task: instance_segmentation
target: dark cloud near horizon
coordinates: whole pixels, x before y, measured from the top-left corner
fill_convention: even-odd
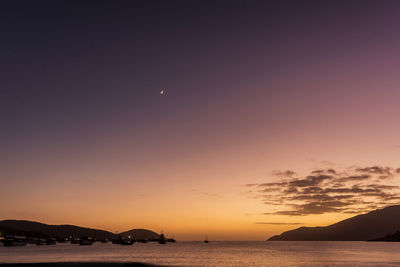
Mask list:
[[[255,222],[255,224],[266,225],[302,225],[303,223],[296,222],[294,223],[277,222]]]
[[[276,171],[273,174],[281,178],[281,181],[246,185],[257,189],[251,192],[266,205],[273,206],[273,211],[264,213],[266,215],[276,215],[299,216],[311,215],[329,213],[349,213],[354,214],[359,213],[389,205],[400,204],[400,186],[389,183],[394,176],[399,173],[399,168],[375,166],[368,167],[354,167],[341,171],[330,168],[313,170],[308,176],[293,178],[296,173],[293,171],[286,171],[282,172]]]

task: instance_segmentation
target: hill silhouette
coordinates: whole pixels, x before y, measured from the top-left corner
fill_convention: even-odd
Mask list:
[[[4,220],[0,222],[0,231],[6,234],[14,234],[23,235],[31,237],[49,237],[62,238],[72,236],[74,237],[89,236],[93,237],[97,239],[113,239],[117,237],[117,235],[107,231],[82,227],[71,225],[49,225],[42,223],[32,221],[22,220]]]
[[[144,229],[134,229],[118,234],[126,238],[130,236],[137,240],[156,240],[160,238],[160,235],[152,231]]]
[[[0,222],[0,232],[6,235],[8,234],[15,235],[22,235],[30,237],[53,237],[59,239],[70,236],[77,237],[89,236],[98,239],[117,239],[121,235],[126,237],[130,235],[137,239],[149,240],[158,239],[160,236],[156,233],[152,231],[144,229],[134,229],[119,234],[115,234],[105,230],[88,228],[71,225],[50,225],[38,222],[23,220],[4,220]]]
[[[378,241],[395,242],[400,242],[400,231],[395,232],[397,233],[387,235],[383,237],[375,239],[369,240],[367,241]]]
[[[293,230],[287,231],[279,235],[273,236],[268,241],[363,241],[377,239],[400,230],[400,205],[395,206],[390,206],[383,209],[379,209],[365,214],[355,216],[331,225],[324,227],[301,227]]]

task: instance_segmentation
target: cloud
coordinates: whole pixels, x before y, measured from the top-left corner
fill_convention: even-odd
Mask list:
[[[367,174],[362,174],[364,175],[352,175],[343,177],[337,180],[339,182],[358,181],[366,180],[371,178],[371,176]]]
[[[218,194],[202,191],[195,189],[191,189],[193,190],[189,190],[194,194],[199,195],[207,197],[220,198],[222,198],[222,196]]]
[[[287,184],[287,182],[279,182],[277,183],[265,183],[259,184],[256,186],[263,187],[278,187],[283,186]]]
[[[326,170],[322,169],[318,169],[313,171],[312,170],[311,174],[321,174],[325,173],[336,174],[336,171],[333,169],[328,169]]]
[[[328,166],[332,167],[336,165],[335,164],[329,161],[324,160],[320,162],[322,165]]]
[[[278,215],[301,216],[313,214],[321,214],[331,212],[340,212],[342,208],[347,206],[351,204],[345,202],[339,201],[322,201],[320,202],[311,202],[299,205],[295,205],[295,209],[293,210],[278,211],[272,214]],[[266,214],[270,215],[271,213],[270,214],[266,213]]]
[[[359,172],[375,174],[382,174],[391,175],[393,170],[393,168],[389,167],[372,166],[372,167],[357,168],[356,171]]]
[[[353,166],[344,170],[338,170],[330,168],[322,168],[311,171],[309,175],[294,178],[295,172],[293,171],[274,172],[274,174],[280,177],[281,181],[263,183],[255,184],[251,184],[254,189],[252,193],[272,210],[263,214],[268,215],[302,216],[329,213],[359,213],[389,205],[400,204],[400,186],[392,183],[386,178],[391,178],[400,173],[400,168],[376,166],[362,167]]]
[[[305,187],[318,185],[324,181],[325,180],[333,178],[333,176],[320,174],[321,175],[312,175],[308,176],[304,179],[295,179],[289,182],[290,187],[291,186],[298,187]]]
[[[297,174],[295,173],[297,172],[291,171],[293,170],[277,171],[278,170],[274,171],[273,172],[272,171],[273,175],[277,176],[286,177],[292,177]]]

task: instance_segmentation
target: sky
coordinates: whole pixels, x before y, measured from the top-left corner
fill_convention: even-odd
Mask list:
[[[136,228],[145,228],[175,236],[179,240],[202,240],[207,233],[209,240],[264,240],[274,234],[301,226],[322,226],[374,209],[398,203],[400,142],[399,105],[400,36],[398,32],[400,5],[398,1],[66,1],[5,1],[0,2],[0,219],[26,219],[52,224],[73,224],[118,232]]]

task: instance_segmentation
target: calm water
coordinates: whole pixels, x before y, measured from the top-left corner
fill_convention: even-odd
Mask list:
[[[58,244],[54,246],[41,246],[29,245],[25,247],[0,247],[0,263],[51,262],[85,261],[106,262],[139,262],[178,266],[354,266],[400,266],[400,243],[341,242],[211,242],[207,244],[199,242],[178,242],[174,244],[161,245],[157,243],[137,243],[132,246],[123,246],[108,244],[96,243],[92,246],[83,246],[67,244]]]

